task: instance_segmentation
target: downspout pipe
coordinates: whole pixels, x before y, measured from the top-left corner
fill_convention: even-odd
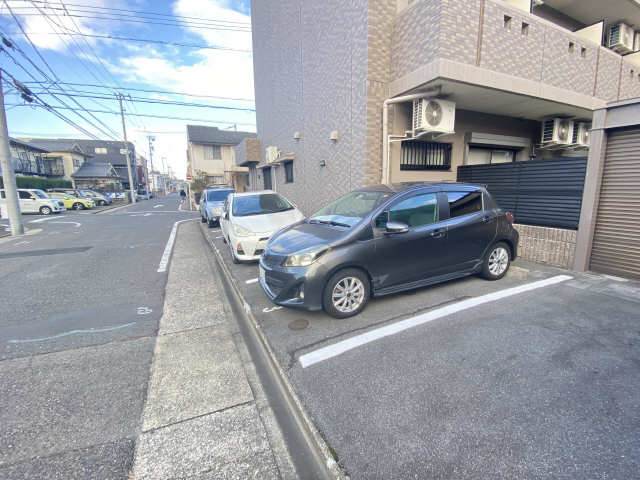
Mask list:
[[[384,184],[389,183],[389,172],[390,168],[389,147],[388,120],[388,106],[391,104],[399,103],[422,98],[431,98],[439,95],[441,89],[440,86],[430,89],[424,92],[386,99],[383,103],[382,128],[383,143],[382,162],[381,183]]]

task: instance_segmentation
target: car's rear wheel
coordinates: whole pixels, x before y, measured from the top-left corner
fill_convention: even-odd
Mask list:
[[[52,213],[52,209],[49,207],[44,206],[40,208],[39,211],[42,215],[49,215]]]
[[[505,276],[510,266],[511,258],[510,248],[504,242],[500,242],[493,245],[486,254],[482,269],[482,276],[489,280],[497,280]]]
[[[101,200],[98,203],[99,206],[105,206],[106,204],[106,202]]]
[[[356,269],[350,268],[339,271],[330,278],[325,287],[323,295],[323,306],[325,311],[330,315],[336,318],[347,318],[356,315],[362,311],[368,302],[370,295],[370,286],[368,277],[363,271]]]
[[[72,208],[75,210],[81,210],[85,208],[83,204],[79,202],[77,202],[73,204]]]

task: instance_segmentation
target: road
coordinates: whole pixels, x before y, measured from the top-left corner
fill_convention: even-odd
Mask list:
[[[178,211],[177,196],[140,202],[130,207],[100,213],[74,212],[49,217],[25,216],[25,221],[32,234],[16,239],[2,238],[0,245],[0,286],[2,310],[0,327],[0,478],[126,478],[132,465],[136,437],[139,432],[158,323],[161,316],[167,275],[166,271],[158,272],[173,225],[177,221],[197,218],[197,213]]]

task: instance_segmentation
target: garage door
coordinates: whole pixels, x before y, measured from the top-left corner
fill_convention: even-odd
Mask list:
[[[640,128],[635,128],[612,131],[608,137],[597,219],[591,257],[591,270],[632,278],[640,278]]]

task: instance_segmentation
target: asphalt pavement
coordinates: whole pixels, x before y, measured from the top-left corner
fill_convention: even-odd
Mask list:
[[[640,467],[640,283],[596,274],[581,274],[518,260],[504,279],[492,283],[476,276],[373,300],[359,316],[337,321],[321,312],[307,312],[277,307],[268,300],[257,282],[258,268],[255,263],[234,265],[219,230],[201,226],[224,262],[276,358],[341,467],[352,479],[463,478],[484,479],[637,478]],[[311,357],[316,362],[303,365]]]
[[[0,478],[126,478],[133,464],[135,441],[140,429],[159,320],[162,314],[167,272],[157,272],[175,221],[197,218],[197,213],[178,211],[177,196],[171,196],[97,214],[87,211],[48,216],[23,216],[29,232],[21,238],[0,238],[0,290],[2,294],[2,312],[0,319]]]

